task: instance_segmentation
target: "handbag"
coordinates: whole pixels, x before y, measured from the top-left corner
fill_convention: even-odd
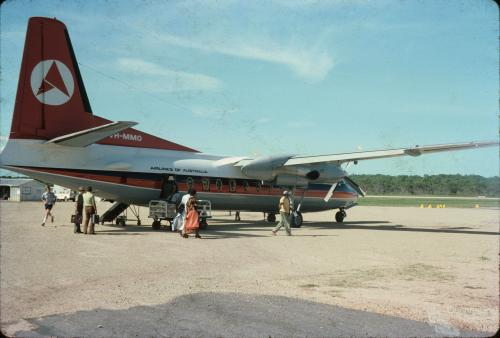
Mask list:
[[[82,215],[81,215],[75,214],[77,215],[71,215],[71,223],[77,224],[81,224],[82,222]]]
[[[91,221],[94,224],[98,224],[99,222],[99,215],[97,214],[92,214]]]

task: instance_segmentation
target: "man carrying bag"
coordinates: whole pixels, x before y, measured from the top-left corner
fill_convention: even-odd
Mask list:
[[[85,190],[83,187],[79,187],[78,192],[79,190],[78,194],[75,199],[75,213],[73,218],[72,221],[74,224],[74,233],[82,233],[80,226],[82,222],[83,214],[83,205],[84,203],[83,198],[83,194]]]
[[[86,234],[95,234],[94,229],[94,215],[97,214],[97,210],[94,196],[92,193],[92,187],[88,186],[86,191],[83,195],[83,203],[85,214],[85,219],[83,232]],[[88,224],[90,220],[90,225]]]

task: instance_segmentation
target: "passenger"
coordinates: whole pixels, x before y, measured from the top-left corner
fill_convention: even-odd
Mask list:
[[[202,238],[199,234],[199,216],[197,210],[197,204],[196,199],[193,195],[189,200],[186,205],[186,217],[184,222],[183,233],[183,238],[189,238],[188,233],[195,232],[195,238]]]
[[[48,185],[45,192],[42,195],[42,200],[44,203],[44,205],[46,212],[45,216],[41,225],[44,226],[50,214],[52,224],[54,221],[54,217],[51,212],[52,209],[57,199],[55,195],[51,190],[51,189]]]
[[[80,226],[82,222],[83,214],[83,194],[85,190],[83,187],[79,187],[78,190],[78,194],[75,198],[75,220],[74,225],[75,223],[74,229],[74,233],[82,233]]]
[[[180,226],[178,227],[179,233],[182,237],[183,233],[183,228],[186,217],[186,209],[187,203],[191,197],[196,197],[197,193],[195,189],[189,189],[187,194],[183,196],[178,209],[182,216],[180,220],[179,221]]]
[[[181,201],[181,194],[178,190],[177,184],[176,186],[175,184],[173,193],[167,198],[167,202],[170,203],[175,203],[177,207],[178,205]]]
[[[181,224],[182,218],[182,213],[179,208],[181,201],[181,195],[179,191],[178,190],[177,186],[175,186],[174,193],[167,199],[168,203],[170,203],[175,204],[176,208],[176,215],[173,219],[172,221],[171,230],[174,231],[179,230]]]
[[[291,236],[290,220],[290,204],[289,193],[288,191],[284,191],[279,203],[279,210],[281,218],[279,223],[277,225],[272,231],[272,235],[276,235],[277,231],[283,226],[285,227],[286,232],[288,236]]]
[[[83,233],[86,234],[95,234],[94,230],[94,226],[93,215],[97,214],[97,210],[94,196],[92,193],[92,187],[88,186],[86,191],[83,195],[83,204],[85,212],[85,217]],[[90,220],[90,225],[88,224]]]

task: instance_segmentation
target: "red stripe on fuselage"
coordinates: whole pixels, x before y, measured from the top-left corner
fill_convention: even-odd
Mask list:
[[[78,178],[125,185],[133,187],[137,187],[155,189],[161,190],[161,187],[163,179],[147,179],[128,177],[122,173],[118,173],[115,175],[105,175],[97,173],[80,172],[73,169],[60,169],[29,167],[22,167],[30,170],[64,176],[68,176]],[[192,177],[195,181],[192,185],[188,185],[185,181],[175,181],[180,191],[186,191],[190,188],[196,189],[200,193],[208,192],[211,193],[220,193],[242,195],[280,196],[283,190],[278,187],[272,187],[268,185],[261,186],[259,190],[254,181],[246,180],[251,183],[246,187],[241,184],[236,184],[235,190],[231,190],[229,184],[222,184],[221,188],[217,190],[216,179],[211,177],[208,189],[204,189],[202,182],[200,181],[204,177]],[[324,198],[327,192],[324,190],[316,190],[308,189],[303,196],[311,198]],[[350,192],[339,192],[335,191],[332,196],[333,199],[355,199],[357,194]],[[295,191],[295,197],[301,197],[303,192],[302,188]],[[227,181],[227,179],[222,180]]]

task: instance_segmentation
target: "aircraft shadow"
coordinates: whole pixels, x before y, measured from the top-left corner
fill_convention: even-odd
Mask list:
[[[302,227],[312,229],[337,230],[346,230],[353,229],[360,230],[424,232],[433,233],[449,233],[499,236],[500,232],[472,230],[473,228],[464,226],[460,227],[420,228],[397,224],[392,224],[387,221],[350,221],[341,223],[329,222],[304,222]],[[214,219],[212,224],[209,220],[208,230],[200,230],[200,233],[208,235],[206,239],[240,238],[249,237],[269,237],[269,232],[278,222],[268,222],[264,220],[258,221],[245,221],[223,220]],[[149,225],[128,225],[124,227],[120,225],[110,224],[105,225],[115,229],[99,229],[100,225],[95,228],[97,233],[109,235],[136,235],[149,232],[162,232],[171,233],[168,229],[155,230]],[[296,234],[293,236],[300,237],[312,237],[329,236],[331,235]],[[252,230],[252,234],[240,232],[238,233],[232,233],[246,230]],[[255,234],[255,232],[263,232],[267,234]]]
[[[409,227],[401,224],[385,225],[375,225],[363,226],[363,224],[372,224],[372,223],[358,222],[345,222],[340,224],[334,223],[334,224],[326,222],[320,222],[316,223],[311,223],[306,226],[313,228],[344,230],[354,229],[363,230],[397,231],[421,232],[440,233],[472,234],[481,235],[500,235],[500,232],[480,231],[476,230],[468,231],[465,229],[473,229],[469,227],[442,228],[423,228]],[[391,223],[389,222],[372,222],[374,224],[387,223]]]
[[[220,231],[213,231],[205,230],[200,232],[201,237],[202,235],[202,239],[219,239],[240,238],[262,237],[270,237],[266,235],[252,234],[241,232],[236,232],[236,233]]]
[[[30,324],[30,328],[20,327],[13,330],[13,336],[26,337],[54,336],[67,337],[87,336],[92,337],[118,337],[122,336],[143,337],[243,337],[308,336],[319,337],[342,336],[388,336],[392,337],[405,336],[415,337],[464,336],[492,336],[493,332],[468,331],[445,325],[433,324],[365,311],[350,309],[291,297],[248,294],[213,292],[199,292],[179,296],[167,302],[156,305],[138,305],[123,309],[94,308],[94,309],[54,314],[23,319]]]

